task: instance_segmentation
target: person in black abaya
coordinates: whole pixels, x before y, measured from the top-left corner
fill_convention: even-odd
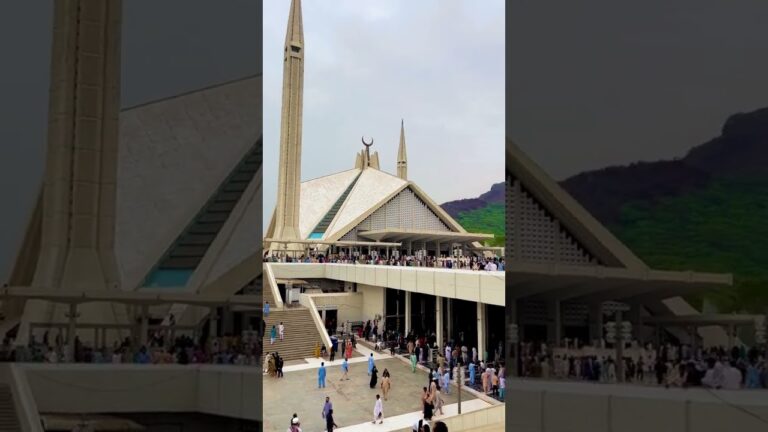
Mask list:
[[[376,367],[374,366],[372,370],[370,384],[370,388],[372,389],[376,388],[377,382],[377,375],[378,371]]]

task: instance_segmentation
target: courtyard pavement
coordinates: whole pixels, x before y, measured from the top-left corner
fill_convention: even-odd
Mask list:
[[[423,388],[427,383],[427,373],[421,370],[412,373],[408,364],[387,354],[374,354],[380,378],[385,368],[391,373],[392,385],[388,400],[383,402],[385,418],[384,424],[371,425],[376,393],[380,394],[380,388],[370,389],[367,371],[367,356],[371,352],[363,347],[360,352],[363,356],[354,358],[350,362],[349,380],[341,381],[341,360],[336,360],[331,364],[326,362],[327,377],[325,389],[317,389],[317,371],[320,361],[313,358],[303,365],[293,365],[284,367],[284,378],[278,379],[264,376],[264,430],[268,432],[285,432],[293,413],[298,413],[304,432],[321,432],[325,430],[325,422],[321,415],[325,397],[330,396],[334,410],[334,417],[339,432],[372,431],[391,431],[403,429],[417,420],[421,409],[420,396]],[[467,412],[489,406],[487,402],[476,398],[471,392],[462,391],[462,411]],[[457,388],[452,386],[450,395],[445,395],[445,416],[455,415],[457,410]]]

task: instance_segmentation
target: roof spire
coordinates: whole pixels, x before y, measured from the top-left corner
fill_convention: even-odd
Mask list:
[[[404,121],[405,120],[401,119],[401,123],[400,140],[397,159],[397,177],[407,181],[407,162],[406,147],[404,131]]]

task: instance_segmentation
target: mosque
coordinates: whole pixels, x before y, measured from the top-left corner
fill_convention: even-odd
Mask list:
[[[474,257],[485,258],[504,251],[483,246],[482,242],[494,238],[491,234],[468,232],[428,196],[426,192],[409,179],[405,127],[401,120],[396,174],[390,174],[380,169],[378,152],[371,152],[375,139],[361,138],[363,147],[349,170],[301,182],[303,78],[305,48],[300,1],[292,1],[285,43],[283,69],[283,87],[277,203],[264,236],[264,298],[277,310],[266,319],[268,328],[279,321],[290,327],[313,321],[318,332],[281,345],[281,355],[288,359],[310,357],[317,342],[330,347],[329,327],[332,333],[343,323],[355,323],[379,319],[385,329],[424,335],[433,334],[440,345],[450,340],[478,348],[478,352],[503,352],[504,322],[504,273],[420,266],[362,265],[373,257]],[[341,262],[294,262],[310,256],[349,258]]]

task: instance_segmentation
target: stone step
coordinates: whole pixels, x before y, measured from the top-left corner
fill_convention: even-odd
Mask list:
[[[21,432],[21,427],[18,418],[11,389],[8,385],[0,384],[0,431],[7,432]]]

